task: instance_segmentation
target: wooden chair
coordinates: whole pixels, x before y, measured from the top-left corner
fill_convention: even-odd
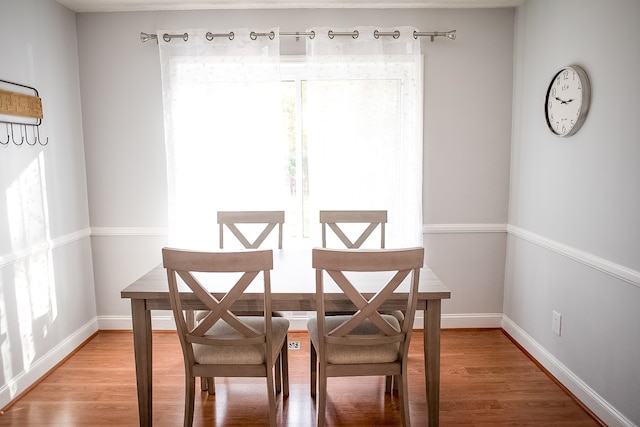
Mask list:
[[[380,233],[381,237],[380,248],[385,248],[385,225],[387,221],[387,210],[378,210],[356,211],[346,210],[348,211],[320,211],[320,222],[322,226],[322,247],[327,248],[327,226],[331,229],[344,245],[349,249],[358,249],[372,234],[375,229],[380,225]],[[357,223],[368,224],[365,230],[352,242],[344,230],[344,224],[349,224]],[[339,226],[343,223],[343,227]]]
[[[284,215],[284,211],[218,211],[217,216],[217,221],[219,225],[219,241],[221,250],[224,246],[224,231],[225,225],[242,244],[247,249],[257,249],[265,240],[274,229],[277,224],[278,226],[279,235],[278,240],[278,249],[282,249],[283,231]],[[260,235],[252,242],[248,240],[244,233],[239,230],[237,224],[264,224],[265,226]]]
[[[230,252],[197,252],[177,249],[163,248],[163,264],[167,271],[171,304],[182,349],[185,367],[185,405],[184,426],[192,426],[193,420],[195,389],[195,377],[266,377],[271,426],[276,426],[276,388],[274,382],[274,371],[278,357],[283,361],[282,389],[285,396],[289,395],[288,373],[287,336],[289,321],[284,318],[272,318],[271,308],[270,272],[273,267],[273,250]],[[238,316],[234,314],[234,304],[240,300],[247,287],[253,282],[261,275],[263,284],[263,316]],[[192,301],[197,300],[207,306],[206,316],[195,325],[189,321],[187,314],[192,308]],[[211,294],[204,285],[211,283],[224,283],[225,289],[219,294]],[[229,273],[236,273],[240,276],[235,284],[230,283]],[[223,276],[225,281],[213,282]],[[186,292],[183,282],[190,291]]]
[[[358,211],[346,210],[320,211],[320,222],[322,226],[322,247],[327,248],[327,227],[332,230],[347,249],[358,249],[372,236],[374,231],[380,226],[380,248],[385,248],[385,227],[387,220],[387,210],[360,210]],[[344,224],[368,224],[367,226],[356,239],[353,243],[344,231]],[[386,382],[386,390],[391,393],[393,386],[397,387],[397,383],[394,384],[393,377],[388,376]],[[400,322],[404,321],[404,314],[400,309],[387,313],[396,316]]]
[[[311,342],[311,396],[316,397],[317,426],[324,426],[328,377],[385,375],[395,377],[399,383],[399,397],[402,403],[401,418],[403,426],[410,426],[407,379],[407,360],[412,328],[412,322],[399,322],[396,317],[381,313],[380,308],[403,280],[409,277],[410,285],[407,295],[405,311],[408,318],[413,318],[415,312],[420,270],[423,265],[424,248],[411,249],[345,250],[313,249],[312,266],[316,269],[317,317],[309,320],[307,325]],[[327,316],[325,307],[331,304],[330,295],[325,292],[324,279],[330,277],[355,306],[356,312],[349,315]],[[394,272],[393,277],[387,282],[388,274],[373,291],[367,283],[369,294],[365,297],[357,288],[355,275],[350,281],[343,272]]]
[[[219,245],[220,249],[224,249],[224,227],[228,228],[243,246],[246,249],[257,249],[264,243],[277,224],[279,230],[278,249],[282,249],[284,215],[284,211],[217,211],[217,222],[219,225]],[[246,235],[238,228],[237,224],[264,224],[262,231],[253,242],[249,241]],[[215,394],[215,379],[212,377],[207,378],[201,377],[201,391],[207,391],[211,395]],[[280,391],[279,385],[282,368],[282,363],[278,359],[278,366],[280,367],[276,372],[276,377],[277,391]],[[199,312],[195,314],[195,321],[199,322],[207,312]],[[284,317],[279,313],[274,313],[275,316]]]

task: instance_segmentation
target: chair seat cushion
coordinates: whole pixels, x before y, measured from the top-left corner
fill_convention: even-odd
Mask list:
[[[194,358],[197,363],[202,364],[260,364],[265,363],[264,345],[215,345],[193,344]],[[275,316],[272,320],[272,338],[273,344],[272,353],[274,356],[278,354],[287,334],[289,326],[289,321],[284,318],[276,318]],[[228,338],[236,337],[240,338],[244,337],[238,331],[221,320],[216,323],[205,335]],[[239,316],[244,322],[259,331],[264,330],[264,317],[260,316]]]
[[[327,362],[331,364],[352,364],[375,363],[390,363],[399,360],[399,343],[391,343],[393,344],[375,345],[350,345],[328,344],[326,350]],[[367,320],[353,330],[349,335],[373,335],[380,334],[379,329],[371,321]],[[317,319],[313,318],[308,321],[307,326],[311,340],[315,348],[319,350]],[[330,331],[353,316],[339,316],[329,316],[325,317],[325,322],[328,330]],[[391,315],[381,315],[391,326],[400,332],[400,325],[397,318]]]

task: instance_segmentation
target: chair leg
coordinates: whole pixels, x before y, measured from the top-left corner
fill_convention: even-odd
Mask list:
[[[284,396],[289,396],[289,388],[288,365],[288,340],[286,340],[281,350],[281,365],[282,371],[283,393]]]
[[[191,427],[193,423],[194,410],[195,392],[195,378],[188,371],[185,376],[185,404],[184,423],[184,427]]]
[[[411,425],[410,420],[410,416],[408,396],[408,386],[406,372],[401,375],[396,375],[394,378],[395,382],[399,382],[398,387],[398,391],[400,400],[402,405],[401,412],[401,422],[402,426],[407,427]]]
[[[207,391],[208,391],[210,396],[215,394],[215,379],[212,377],[206,378],[208,377],[202,377],[200,378],[201,390],[202,392]]]
[[[270,367],[267,371],[267,378],[266,378],[268,398],[269,407],[269,411],[270,427],[276,427],[277,425],[276,409],[277,411],[275,394],[274,377],[274,367]]]
[[[280,393],[282,389],[282,376],[281,378],[282,370],[282,350],[278,355],[278,356],[275,362],[275,390],[276,394]],[[285,340],[285,345],[286,343],[286,338]]]
[[[326,373],[323,367],[319,365],[318,370],[318,395],[316,400],[317,418],[317,427],[324,427],[325,423],[326,400],[327,398],[327,380]]]
[[[385,378],[385,392],[391,394],[392,394],[394,383],[393,379],[394,379],[392,375],[387,375]]]
[[[311,341],[310,350],[310,373],[311,377],[310,380],[310,393],[312,398],[316,398],[317,380],[317,356],[316,349]]]

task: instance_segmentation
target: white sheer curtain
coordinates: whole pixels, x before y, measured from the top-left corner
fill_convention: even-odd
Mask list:
[[[285,139],[283,133],[279,61],[279,31],[276,27],[254,32],[270,34],[252,37],[249,29],[157,31],[161,59],[169,203],[169,244],[178,247],[213,249],[217,247],[217,234],[216,211],[221,210],[280,210],[285,202],[287,173]],[[167,41],[162,36],[166,34],[188,33],[188,41],[176,37]],[[215,35],[233,32],[233,37],[215,36],[208,41],[207,31]]]
[[[287,210],[285,229],[303,226],[309,232],[292,231],[288,245],[320,246],[319,210],[388,210],[387,247],[422,245],[422,63],[419,40],[413,37],[414,28],[403,27],[391,29],[358,27],[358,38],[347,36],[328,37],[329,28],[313,28],[317,36],[307,39],[307,60],[296,91],[289,81],[282,83],[278,27],[255,31],[261,35],[252,36],[250,29],[210,30],[214,37],[207,36],[208,31],[197,29],[158,31],[162,76],[169,204],[169,245],[181,247],[211,249],[217,248],[218,232],[215,213],[219,210]],[[187,42],[180,38],[165,39],[164,34],[188,34]],[[397,36],[374,35],[376,30],[384,33],[398,31]],[[354,31],[332,28],[337,32]]]
[[[317,210],[346,209],[359,210],[378,209],[388,210],[387,247],[422,246],[422,126],[423,120],[422,97],[422,60],[419,40],[413,37],[414,28],[404,27],[388,29],[370,27],[347,28],[310,28],[317,35],[307,39],[307,57],[310,73],[306,89],[307,99],[303,118],[307,138],[310,204],[310,218],[317,218]],[[337,32],[358,32],[357,38],[343,35],[327,36],[330,30]],[[375,36],[376,32],[397,32],[397,37],[386,35]]]

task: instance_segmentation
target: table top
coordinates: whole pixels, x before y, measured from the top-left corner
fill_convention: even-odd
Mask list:
[[[271,273],[271,286],[274,309],[301,310],[315,310],[315,271],[311,266],[311,250],[284,250],[273,250],[274,256],[274,267]],[[129,299],[145,299],[151,308],[163,308],[167,306],[163,302],[168,300],[168,293],[167,274],[162,265],[158,265],[146,274],[121,291],[121,297]],[[419,284],[418,301],[450,298],[451,292],[428,267],[424,266],[421,270]],[[247,292],[245,299],[254,301],[259,306],[261,299],[258,294]],[[344,297],[340,292],[335,292],[337,300]],[[359,288],[363,295],[367,295],[367,289]],[[154,307],[153,300],[163,301]],[[403,290],[401,286],[398,290],[399,298]],[[329,289],[325,293],[333,293]]]

